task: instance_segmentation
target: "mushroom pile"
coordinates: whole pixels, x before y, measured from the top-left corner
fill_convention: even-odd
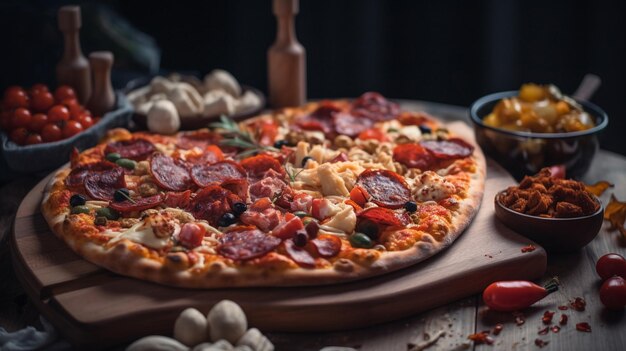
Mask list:
[[[274,345],[256,328],[248,328],[246,315],[239,305],[229,300],[222,300],[211,309],[206,317],[199,311],[193,308],[187,308],[179,316],[175,322],[173,332],[174,338],[156,335],[143,337],[127,347],[126,351],[157,351],[161,350],[180,351],[213,351],[222,350],[245,351],[274,351]]]
[[[217,69],[206,75],[203,81],[191,76],[184,76],[177,74],[173,74],[167,77],[157,76],[148,85],[129,92],[127,97],[138,114],[146,115],[148,128],[152,132],[167,134],[175,133],[180,127],[180,119],[225,115],[229,116],[261,107],[262,103],[261,98],[252,91],[243,92],[239,83],[229,72]]]

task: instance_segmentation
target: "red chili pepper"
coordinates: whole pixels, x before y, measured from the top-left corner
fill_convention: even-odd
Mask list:
[[[528,281],[503,281],[493,283],[486,288],[483,293],[483,299],[486,305],[492,309],[497,311],[510,312],[523,309],[535,303],[554,291],[558,290],[558,281],[553,279],[543,287]]]

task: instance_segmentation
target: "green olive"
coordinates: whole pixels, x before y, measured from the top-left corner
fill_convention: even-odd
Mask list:
[[[86,214],[90,212],[90,208],[84,205],[80,205],[78,206],[72,207],[71,212],[71,214],[77,214],[84,213]]]
[[[117,220],[120,216],[118,212],[110,208],[106,208],[102,207],[104,208],[99,208],[94,212],[96,212],[96,216],[99,216],[104,217],[109,220]]]
[[[294,215],[299,217],[302,218],[306,217],[308,215],[307,212],[303,211],[296,211],[292,213],[294,214]]]
[[[103,216],[97,216],[94,220],[94,224],[97,225],[103,226],[107,224],[107,218]]]
[[[133,170],[136,166],[136,162],[132,160],[124,158],[121,158],[114,162],[118,165],[127,169]]]
[[[357,232],[349,237],[349,240],[352,246],[358,248],[370,248],[374,245],[373,244],[372,240],[366,235],[362,233]]]
[[[106,159],[111,162],[115,162],[120,159],[121,159],[121,155],[118,153],[112,152],[114,153],[109,153],[106,155]]]

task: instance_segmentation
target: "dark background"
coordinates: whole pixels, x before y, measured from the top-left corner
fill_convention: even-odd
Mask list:
[[[624,100],[626,93],[626,1],[577,1],[501,0],[465,1],[301,0],[301,10],[296,20],[297,36],[307,51],[308,98],[354,97],[367,90],[376,90],[389,97],[425,100],[467,106],[481,96],[496,91],[517,89],[523,82],[554,83],[567,93],[572,93],[586,73],[595,73],[604,81],[592,100],[610,115],[610,126],[601,136],[601,147],[626,155]],[[103,36],[94,19],[102,13],[104,6],[128,21],[132,26],[153,38],[161,53],[160,69],[206,73],[215,68],[223,68],[233,73],[241,82],[266,90],[266,51],[275,38],[275,18],[271,14],[271,0],[169,1],[165,2],[123,1],[82,1],[84,22],[81,34],[84,53],[100,49],[113,49],[116,53],[115,85],[121,87],[130,78],[149,72],[145,65],[131,55],[127,56]],[[54,67],[61,55],[62,41],[56,26],[56,9],[66,1],[5,1],[0,3],[0,32],[2,36],[0,88],[15,84],[27,85],[37,81],[53,83]]]

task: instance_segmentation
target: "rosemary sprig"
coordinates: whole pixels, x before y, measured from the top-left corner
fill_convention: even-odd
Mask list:
[[[296,172],[293,166],[290,165],[286,163],[284,166],[286,172],[290,179],[290,182],[295,182],[297,177],[300,173],[304,171],[304,168]]]
[[[236,147],[244,150],[237,155],[238,158],[242,158],[256,154],[263,151],[269,151],[278,152],[279,150],[271,146],[261,146],[251,133],[245,130],[242,130],[236,122],[230,118],[224,115],[222,115],[219,122],[209,123],[209,127],[217,129],[217,132],[221,134],[225,138],[220,141],[220,145]]]

